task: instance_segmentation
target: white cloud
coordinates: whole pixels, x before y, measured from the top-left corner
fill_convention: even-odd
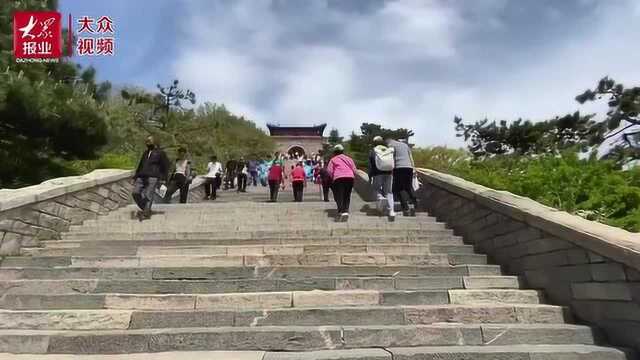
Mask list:
[[[453,130],[453,116],[460,115],[470,122],[484,118],[513,119],[520,117],[540,120],[574,111],[580,107],[572,98],[607,74],[630,84],[640,84],[640,74],[637,70],[640,53],[631,46],[640,30],[640,6],[632,0],[620,1],[613,5],[583,3],[585,7],[598,6],[587,27],[569,26],[575,14],[559,8],[541,10],[541,14],[551,14],[555,23],[568,24],[558,33],[546,38],[518,29],[521,24],[508,17],[506,0],[462,1],[411,0],[389,2],[374,11],[353,14],[328,7],[324,2],[278,2],[280,9],[270,1],[241,0],[194,6],[183,30],[185,36],[174,65],[175,75],[196,92],[200,101],[224,102],[232,111],[245,114],[262,126],[267,122],[306,124],[326,122],[344,135],[358,129],[361,122],[377,122],[386,127],[407,127],[415,130],[417,143],[421,145],[461,145]],[[541,31],[534,19],[530,19],[530,29]],[[601,106],[589,105],[585,111],[602,110]],[[485,38],[474,37],[477,33],[485,34]],[[285,8],[294,5],[303,9]]]
[[[352,46],[360,49],[365,48],[369,54],[374,54],[389,58],[425,58],[449,58],[456,55],[455,36],[462,21],[456,11],[445,6],[442,1],[409,0],[407,1],[390,2],[378,12],[370,16],[360,18],[347,24],[346,34]]]
[[[284,93],[278,100],[274,113],[275,121],[290,124],[304,122],[311,124],[325,122],[330,123],[334,122],[335,116],[346,103],[346,100],[354,98],[354,79],[352,59],[341,50],[329,48],[314,48],[305,50],[299,55],[294,57],[295,61],[290,64],[290,72],[284,76]]]

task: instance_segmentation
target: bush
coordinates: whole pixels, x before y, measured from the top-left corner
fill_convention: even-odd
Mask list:
[[[138,158],[133,154],[122,154],[106,153],[96,160],[81,160],[71,161],[65,164],[68,174],[73,175],[82,175],[97,169],[126,169],[124,170],[134,169],[137,165]]]
[[[439,171],[443,171],[445,172],[456,167],[461,167],[471,159],[471,155],[467,151],[460,149],[452,149],[445,147],[430,147],[428,148],[417,148],[413,150],[414,161],[418,167],[424,167]]]
[[[625,172],[617,170],[613,162],[593,159],[579,159],[575,152],[566,152],[559,156],[543,155],[535,157],[527,156],[504,155],[482,160],[462,161],[460,155],[453,151],[435,148],[431,149],[419,149],[414,153],[417,166],[421,166],[448,173],[497,190],[505,190],[518,195],[525,196],[549,206],[579,215],[588,219],[601,222],[636,232],[640,231],[640,170],[635,169]]]

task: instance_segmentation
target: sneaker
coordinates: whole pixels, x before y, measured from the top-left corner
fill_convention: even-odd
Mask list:
[[[403,216],[407,217],[410,216],[410,211],[408,210],[403,210],[402,212]]]
[[[150,209],[148,210],[144,210],[142,213],[142,217],[145,219],[150,219],[151,217],[151,215],[152,213]]]
[[[144,216],[142,211],[139,210],[135,212],[135,216],[141,223],[144,219]]]
[[[415,207],[411,207],[409,211],[409,215],[413,217],[417,216],[416,215],[416,212]]]
[[[340,216],[340,221],[343,222],[347,222],[349,217],[349,213],[342,213]]]
[[[378,198],[376,202],[376,208],[379,214],[381,214],[383,213],[386,200],[383,198]]]
[[[395,221],[396,215],[395,211],[390,211],[388,215],[389,219],[389,221]]]

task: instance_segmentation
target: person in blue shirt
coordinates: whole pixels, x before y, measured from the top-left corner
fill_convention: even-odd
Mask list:
[[[311,161],[307,160],[304,165],[305,178],[305,182],[308,181],[312,181],[313,179],[313,166],[311,165]]]
[[[260,183],[263,187],[267,187],[267,182],[268,166],[266,161],[262,160],[258,166],[258,175]]]

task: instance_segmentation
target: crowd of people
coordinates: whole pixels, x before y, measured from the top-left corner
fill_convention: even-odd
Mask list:
[[[349,217],[350,201],[357,170],[354,160],[344,153],[344,147],[340,144],[333,146],[331,155],[313,154],[309,157],[296,153],[285,154],[276,152],[270,160],[246,160],[242,156],[238,161],[228,160],[224,167],[215,155],[210,157],[204,179],[205,200],[216,200],[219,189],[246,192],[247,186],[261,186],[269,188],[269,202],[277,202],[279,192],[291,187],[295,202],[302,202],[306,190],[310,185],[316,188],[324,202],[328,202],[331,191],[337,210],[337,221],[347,221]],[[376,208],[381,215],[386,214],[392,221],[396,216],[394,206],[396,198],[400,201],[403,215],[414,216],[417,202],[414,192],[414,163],[409,145],[404,141],[377,136],[373,140],[373,146],[369,154],[368,165],[369,181],[377,193]],[[179,199],[180,203],[187,203],[189,187],[196,175],[187,151],[183,146],[178,149],[176,158],[172,166],[166,154],[158,145],[152,135],[146,139],[147,149],[143,152],[134,176],[133,198],[140,209],[136,214],[140,221],[150,218],[153,200],[159,188],[165,189],[160,195],[164,202],[170,203],[175,192],[180,191]],[[404,198],[403,193],[407,195],[409,202]]]

